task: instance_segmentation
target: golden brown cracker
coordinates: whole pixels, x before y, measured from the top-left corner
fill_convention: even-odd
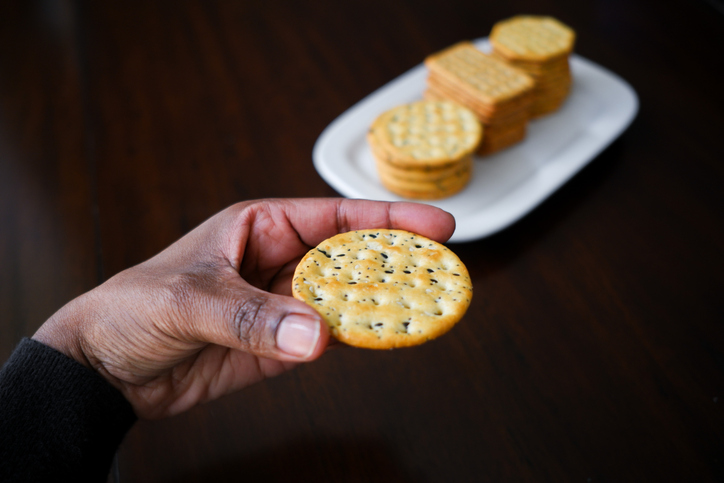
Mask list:
[[[335,338],[350,345],[375,349],[385,349],[417,345],[440,336],[452,328],[463,316],[471,302],[472,286],[467,269],[457,256],[445,246],[420,235],[401,230],[372,229],[354,231],[333,236],[309,251],[297,266],[292,283],[294,297],[314,307],[326,322]]]
[[[448,101],[428,101],[424,100],[398,106],[385,112],[376,118],[369,130],[368,141],[373,151],[390,162],[401,167],[420,168],[449,165],[475,151],[481,140],[482,129],[476,116],[468,109]]]
[[[510,60],[533,61],[545,62],[569,55],[573,49],[575,41],[575,32],[569,27],[552,17],[542,16],[521,15],[495,23],[490,35],[490,42],[494,50]]]

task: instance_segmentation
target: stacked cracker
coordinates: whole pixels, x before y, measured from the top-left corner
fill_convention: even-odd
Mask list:
[[[389,190],[403,197],[415,199],[437,199],[447,197],[460,191],[467,185],[472,173],[472,154],[481,142],[482,128],[474,113],[463,107],[450,102],[419,101],[396,107],[380,115],[371,126],[367,136],[382,184]]]
[[[568,96],[572,82],[569,64],[569,57],[575,43],[575,32],[568,27],[552,17],[532,16],[518,16],[496,23],[491,31],[490,40],[492,47],[492,55],[526,72],[535,81],[534,98],[530,112],[532,119],[557,110]]]
[[[446,99],[468,107],[475,113],[484,127],[485,135],[478,151],[479,154],[490,154],[505,148],[525,138],[534,84],[533,80],[522,71],[478,50],[469,42],[462,42],[424,59],[429,72],[425,94],[426,99]]]

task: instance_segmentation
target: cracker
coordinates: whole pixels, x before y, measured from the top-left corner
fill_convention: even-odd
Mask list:
[[[512,115],[501,118],[496,118],[493,124],[486,120],[487,118],[480,114],[476,107],[469,104],[466,106],[472,109],[478,116],[483,126],[484,134],[482,141],[476,151],[476,155],[483,156],[490,155],[507,148],[521,141],[525,138],[527,130],[527,122],[533,113],[539,112],[533,110],[533,106],[529,106],[523,116]],[[428,84],[428,88],[423,92],[426,99],[438,99],[445,98],[446,94],[438,91],[432,86]],[[545,105],[540,105],[540,112],[549,112],[556,108]],[[402,194],[398,189],[397,194],[411,198],[422,199],[426,198],[423,196],[413,196],[409,193]],[[560,104],[563,101],[559,101],[556,106]]]
[[[477,154],[481,156],[484,156],[492,154],[507,148],[525,139],[527,128],[525,124],[520,124],[516,126],[511,126],[505,130],[498,132],[491,136],[486,138],[485,142],[482,143],[478,149]]]
[[[535,79],[504,60],[483,53],[470,42],[461,42],[442,51],[427,57],[425,63],[429,70],[424,97],[428,99],[441,99],[450,100],[466,107],[475,113],[483,126],[484,135],[476,153],[480,155],[491,154],[522,140],[525,136],[534,96]]]
[[[402,180],[417,182],[432,182],[441,181],[458,176],[462,171],[471,171],[473,164],[473,159],[471,154],[458,163],[444,168],[432,170],[422,170],[402,169],[375,157],[377,169],[380,176],[386,176]]]
[[[386,173],[380,171],[380,180],[384,187],[390,191],[402,197],[411,199],[424,200],[432,200],[446,198],[458,193],[466,187],[471,178],[472,170],[469,168],[460,171],[453,176],[437,181],[433,181],[405,180],[393,177]]]
[[[534,98],[530,108],[531,119],[551,113],[559,108],[567,96],[570,89],[571,79],[569,56],[573,49],[575,41],[575,31],[552,17],[534,16],[517,16],[495,24],[490,35],[493,57],[498,58],[526,72],[536,82],[533,90]]]
[[[427,87],[422,96],[427,99],[450,100],[459,104],[463,105],[475,113],[481,123],[487,125],[502,122],[513,119],[518,120],[523,120],[527,119],[528,111],[533,99],[533,89],[527,94],[518,98],[515,103],[507,103],[505,107],[487,105],[481,102],[477,99],[460,90],[456,90],[437,77],[431,74],[428,78]]]
[[[533,80],[523,72],[501,61],[478,50],[469,42],[461,42],[426,58],[425,63],[431,73],[438,75],[486,104],[496,105],[513,100],[531,90],[533,86]]]
[[[374,121],[370,128],[368,139],[374,150],[386,153],[389,161],[401,167],[420,168],[449,165],[473,152],[479,144],[482,136],[482,129],[474,113],[463,107],[447,101],[437,102],[424,100],[398,106],[383,113]]]
[[[326,240],[307,253],[297,266],[292,283],[293,296],[316,309],[329,326],[332,335],[339,340],[353,346],[377,349],[385,349],[418,345],[446,333],[461,319],[471,302],[472,286],[467,269],[457,256],[446,247],[425,237],[402,230],[372,229],[343,233]]]
[[[393,186],[388,186],[386,179],[381,179],[381,183],[385,188],[401,197],[413,200],[424,200],[428,201],[435,200],[439,200],[450,197],[457,194],[467,187],[467,183],[461,184],[455,189],[428,191],[422,191],[418,189],[408,190]]]
[[[533,61],[552,61],[561,56],[566,56],[571,53],[575,42],[575,32],[569,27],[552,17],[540,16],[529,16],[521,15],[496,23],[490,34],[490,42],[495,50],[510,60]]]

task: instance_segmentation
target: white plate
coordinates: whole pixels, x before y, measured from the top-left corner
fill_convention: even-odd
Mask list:
[[[637,113],[639,100],[630,85],[606,69],[577,55],[572,55],[570,60],[574,82],[569,98],[558,111],[529,123],[526,139],[512,147],[490,156],[475,159],[473,179],[463,191],[449,198],[427,202],[454,214],[458,227],[450,241],[465,242],[489,236],[509,226],[531,211],[588,163],[626,129]],[[384,189],[378,179],[373,158],[366,141],[367,129],[379,114],[397,105],[421,99],[427,76],[427,69],[421,64],[376,91],[346,111],[327,127],[316,142],[313,152],[314,166],[325,181],[345,197],[396,201],[404,199]],[[487,38],[475,40],[476,47],[489,51]]]

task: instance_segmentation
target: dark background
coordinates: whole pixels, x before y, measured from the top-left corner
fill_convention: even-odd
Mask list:
[[[569,183],[518,224],[488,239],[451,246],[471,271],[475,294],[469,313],[449,335],[418,348],[395,351],[338,350],[284,375],[167,420],[137,424],[123,442],[110,478],[114,482],[339,481],[441,482],[460,481],[724,481],[724,305],[722,301],[724,261],[724,12],[719,1],[574,0],[440,1],[124,1],[0,1],[0,363],[57,308],[121,270],[149,258],[208,217],[236,201],[265,197],[336,196],[312,167],[311,150],[322,129],[354,103],[423,60],[425,56],[458,41],[486,36],[495,22],[518,13],[551,14],[577,30],[577,53],[619,74],[638,92],[641,110],[630,128]]]

